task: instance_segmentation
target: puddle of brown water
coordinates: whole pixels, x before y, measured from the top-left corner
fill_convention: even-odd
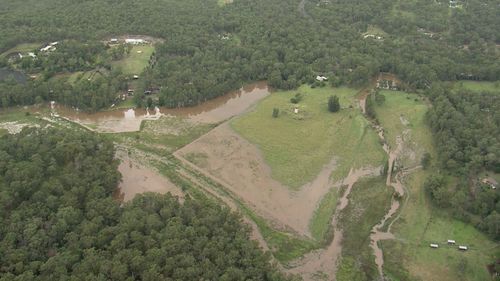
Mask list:
[[[151,169],[139,163],[132,158],[128,156],[126,152],[122,150],[118,150],[115,156],[121,160],[118,170],[122,175],[122,180],[113,196],[117,199],[126,202],[134,198],[135,195],[146,192],[154,192],[162,194],[169,192],[173,195],[182,198],[184,195],[181,189],[176,186],[167,179]]]
[[[59,115],[72,121],[80,123],[90,128],[96,128],[96,131],[103,132],[126,132],[139,131],[142,120],[155,120],[163,116],[183,117],[194,122],[205,123],[218,123],[244,112],[259,100],[270,94],[270,90],[266,82],[258,82],[246,86],[238,90],[205,102],[197,106],[184,108],[176,108],[134,109],[120,109],[109,111],[104,111],[93,113],[82,112],[71,108],[59,105],[51,105],[55,114]]]

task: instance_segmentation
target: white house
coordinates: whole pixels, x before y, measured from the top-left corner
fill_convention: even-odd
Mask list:
[[[433,248],[437,248],[440,246],[437,244],[430,244],[430,247]]]
[[[118,39],[117,38],[113,38],[109,40],[111,41],[109,42],[114,43],[118,43]]]
[[[459,246],[458,249],[462,251],[467,251],[468,249],[468,247],[466,246]]]
[[[328,80],[328,78],[322,75],[318,75],[317,77],[316,75],[316,80],[321,82],[324,81]]]
[[[447,243],[451,245],[453,245],[457,242],[454,240],[447,240]]]

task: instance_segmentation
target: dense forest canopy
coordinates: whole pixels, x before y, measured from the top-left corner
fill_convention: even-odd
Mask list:
[[[23,280],[231,280],[287,280],[269,264],[269,256],[262,253],[254,242],[249,240],[247,227],[243,227],[239,216],[222,207],[208,201],[187,199],[181,204],[176,197],[169,195],[147,194],[138,196],[132,201],[122,206],[112,196],[120,177],[112,143],[94,134],[46,129],[24,129],[20,134],[0,136],[0,238],[0,281]]]
[[[5,50],[19,43],[72,39],[79,40],[98,40],[119,34],[144,34],[162,38],[166,41],[157,45],[157,62],[153,68],[147,69],[141,84],[142,88],[162,87],[158,104],[171,107],[193,105],[239,87],[244,83],[257,80],[268,80],[271,86],[284,89],[294,88],[303,83],[312,82],[316,73],[328,75],[332,84],[362,85],[380,71],[397,73],[410,88],[427,88],[433,81],[463,79],[494,80],[500,78],[500,59],[497,45],[500,41],[500,8],[496,1],[469,0],[456,8],[450,8],[447,1],[406,0],[402,1],[379,0],[375,1],[307,1],[302,11],[298,0],[245,1],[237,0],[220,8],[215,1],[188,0],[184,1],[171,0],[160,2],[147,0],[133,1],[102,1],[92,0],[80,2],[61,0],[26,1],[22,2],[1,0],[3,9],[0,13],[1,37],[0,50]],[[377,34],[381,39],[366,37]]]
[[[427,92],[433,104],[428,114],[428,120],[434,135],[434,139],[439,156],[439,167],[443,168],[443,173],[437,173],[426,181],[426,187],[434,201],[441,207],[451,208],[455,216],[472,223],[495,239],[500,240],[500,194],[489,185],[482,183],[479,174],[485,171],[489,173],[500,173],[500,94],[488,92],[472,92],[462,88],[455,90],[442,85],[435,85]],[[459,180],[455,183],[450,183],[447,174],[455,175]]]

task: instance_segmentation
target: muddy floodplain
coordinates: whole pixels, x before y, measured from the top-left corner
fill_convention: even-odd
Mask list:
[[[116,156],[121,162],[118,168],[119,171],[122,175],[122,179],[114,195],[115,198],[125,202],[132,200],[135,196],[135,195],[147,192],[154,192],[162,194],[165,194],[169,192],[173,195],[183,199],[184,194],[181,189],[176,186],[167,179],[151,168],[141,163],[123,150],[118,150]]]
[[[184,108],[167,108],[139,109],[135,108],[121,109],[91,113],[83,112],[76,109],[58,105],[53,106],[53,113],[69,120],[83,125],[90,129],[100,132],[107,132],[114,133],[139,131],[142,121],[147,120],[156,120],[162,116],[181,117],[193,122],[200,123],[219,123],[244,112],[258,101],[270,94],[270,90],[265,82],[258,82],[244,87],[239,90],[235,91],[205,102],[197,106]]]

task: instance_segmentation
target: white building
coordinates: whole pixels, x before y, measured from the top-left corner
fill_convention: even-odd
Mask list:
[[[143,44],[147,42],[143,39],[137,39],[127,38],[126,40],[125,38],[125,43],[130,44],[136,45],[141,44]]]

